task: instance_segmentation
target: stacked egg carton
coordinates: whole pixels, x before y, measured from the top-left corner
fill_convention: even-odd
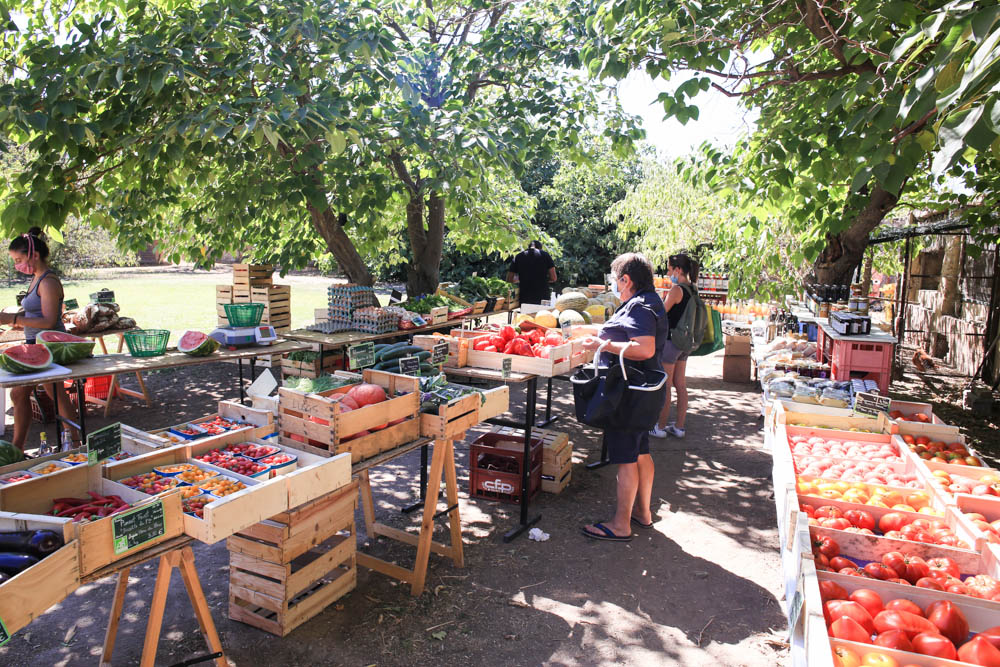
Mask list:
[[[352,320],[354,328],[361,332],[373,334],[383,334],[398,330],[399,316],[378,306],[370,306],[355,310],[352,315]]]
[[[327,327],[331,332],[356,329],[353,319],[353,315],[356,310],[378,305],[373,288],[350,283],[341,285],[333,285],[328,288],[329,301],[328,306],[328,316]]]

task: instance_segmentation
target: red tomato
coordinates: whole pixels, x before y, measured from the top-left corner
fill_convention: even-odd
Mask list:
[[[835,556],[829,560],[829,566],[835,571],[839,571],[846,568],[855,568],[857,567],[853,561],[841,556]]]
[[[849,596],[845,589],[835,582],[825,580],[819,582],[819,588],[821,593],[821,597],[824,602],[831,600],[847,600]]]
[[[947,638],[935,632],[921,632],[911,639],[915,652],[931,656],[954,660],[957,658],[957,652],[953,643]]]
[[[864,529],[873,530],[875,529],[876,523],[874,518],[870,512],[859,510],[849,510],[844,513],[844,517],[855,527]]]
[[[947,557],[936,557],[927,560],[927,565],[930,570],[937,570],[942,571],[950,575],[950,576],[958,578],[960,575],[959,567],[955,561]]]
[[[874,644],[882,647],[905,651],[913,651],[912,644],[906,634],[901,630],[890,630],[881,633],[874,639]]]
[[[836,638],[867,644],[872,644],[870,633],[851,617],[844,616],[834,620],[830,626],[830,635]]]
[[[857,603],[864,607],[873,618],[884,609],[881,597],[874,591],[862,588],[856,590],[849,595],[847,599]],[[821,594],[822,592],[822,584],[828,582],[821,582]]]
[[[898,512],[891,512],[882,516],[878,524],[880,530],[884,533],[892,531],[899,531],[910,522],[910,518],[903,514]]]
[[[824,603],[824,615],[828,623],[835,621],[839,618],[848,617],[852,619],[862,626],[866,632],[870,635],[875,633],[875,626],[871,614],[860,604],[854,601],[832,600]]]
[[[839,555],[839,546],[833,538],[828,536],[824,536],[813,539],[813,553],[821,553],[832,559],[834,557]]]
[[[926,618],[937,627],[940,633],[949,639],[957,646],[965,641],[969,633],[969,624],[962,611],[950,601],[944,600],[939,600],[929,604],[925,610]]]
[[[850,522],[845,518],[824,518],[819,520],[819,525],[826,528],[837,530],[844,530],[852,527]]]
[[[923,577],[928,576],[929,570],[925,561],[918,556],[904,555],[899,552],[889,552],[883,555],[881,562],[896,571],[900,577],[905,579],[913,583]]]
[[[929,577],[922,577],[915,582],[915,586],[940,591],[945,591],[945,586],[936,579]]]
[[[857,567],[846,567],[835,572],[849,576],[853,576],[865,578],[869,578],[864,572],[863,570]]]
[[[872,562],[867,564],[863,567],[864,573],[874,579],[885,580],[898,578],[898,575],[896,571],[878,562]]]
[[[862,667],[899,667],[899,663],[895,658],[880,652],[870,652],[862,655]]]
[[[914,614],[918,616],[923,616],[923,610],[915,603],[910,600],[901,598],[886,603],[884,608],[887,610],[904,611]]]
[[[988,575],[976,575],[966,579],[963,583],[971,592],[977,593],[982,597],[986,599],[991,599],[1000,593],[1000,582]]]
[[[555,346],[562,345],[564,340],[561,334],[554,332],[550,332],[545,335],[543,343],[546,346]]]
[[[988,640],[996,647],[1000,650],[1000,625],[981,632],[976,635],[979,636],[983,636]]]
[[[964,595],[970,595],[969,589],[963,584],[951,584],[946,587],[946,592]]]
[[[980,634],[977,635],[960,647],[957,653],[958,660],[962,662],[968,663],[985,667],[1000,667],[1000,650],[987,638]]]
[[[493,345],[488,345],[484,347],[483,346],[482,351],[493,352],[498,352],[498,349]]]
[[[897,579],[886,580],[892,582],[890,583],[895,583],[903,585],[912,586],[912,584],[904,579],[900,578],[895,578]]]
[[[894,629],[903,630],[911,640],[916,635],[922,633],[932,633],[937,634],[937,627],[921,616],[906,611],[892,610],[887,609],[881,612],[873,619],[876,631],[880,633]]]
[[[825,518],[842,518],[846,515],[841,509],[835,506],[821,506],[815,510],[814,516],[818,519]]]

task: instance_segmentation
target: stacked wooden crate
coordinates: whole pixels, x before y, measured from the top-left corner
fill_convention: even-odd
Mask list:
[[[282,513],[250,527],[227,540],[227,547],[230,553],[230,617],[279,636],[285,636],[298,626],[320,613],[328,606],[356,587],[356,537],[354,516],[357,504],[357,482],[353,482],[332,493]]]
[[[291,324],[290,297],[291,289],[289,285],[273,285],[271,275],[274,269],[269,265],[234,265],[233,285],[217,285],[216,289],[218,322],[218,326],[230,326],[223,306],[227,304],[254,303],[262,303],[265,307],[261,323],[272,325],[278,334],[289,331]]]
[[[535,428],[531,430],[532,438],[541,438],[543,445],[543,458],[541,476],[541,489],[546,492],[558,494],[570,484],[572,473],[572,446],[567,433],[553,430]],[[524,438],[524,430],[512,428],[496,426],[491,431]]]

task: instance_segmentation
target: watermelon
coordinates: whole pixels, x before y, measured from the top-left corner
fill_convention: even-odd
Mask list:
[[[19,374],[34,373],[45,369],[53,364],[53,354],[42,344],[25,344],[7,348],[0,356],[0,368],[11,373]]]
[[[179,341],[177,346],[178,350],[191,356],[201,357],[210,355],[220,348],[220,343],[206,334],[195,331],[186,331]]]
[[[24,460],[24,456],[22,451],[11,443],[0,439],[0,466],[4,466],[20,462]]]
[[[44,331],[37,334],[36,340],[47,348],[52,354],[54,363],[61,364],[71,364],[91,355],[96,341],[87,339],[64,332],[54,331]]]

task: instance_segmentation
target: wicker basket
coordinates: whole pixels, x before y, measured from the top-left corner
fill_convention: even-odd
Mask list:
[[[133,357],[148,357],[159,356],[165,353],[170,334],[170,330],[154,329],[135,329],[122,333],[126,344]]]

